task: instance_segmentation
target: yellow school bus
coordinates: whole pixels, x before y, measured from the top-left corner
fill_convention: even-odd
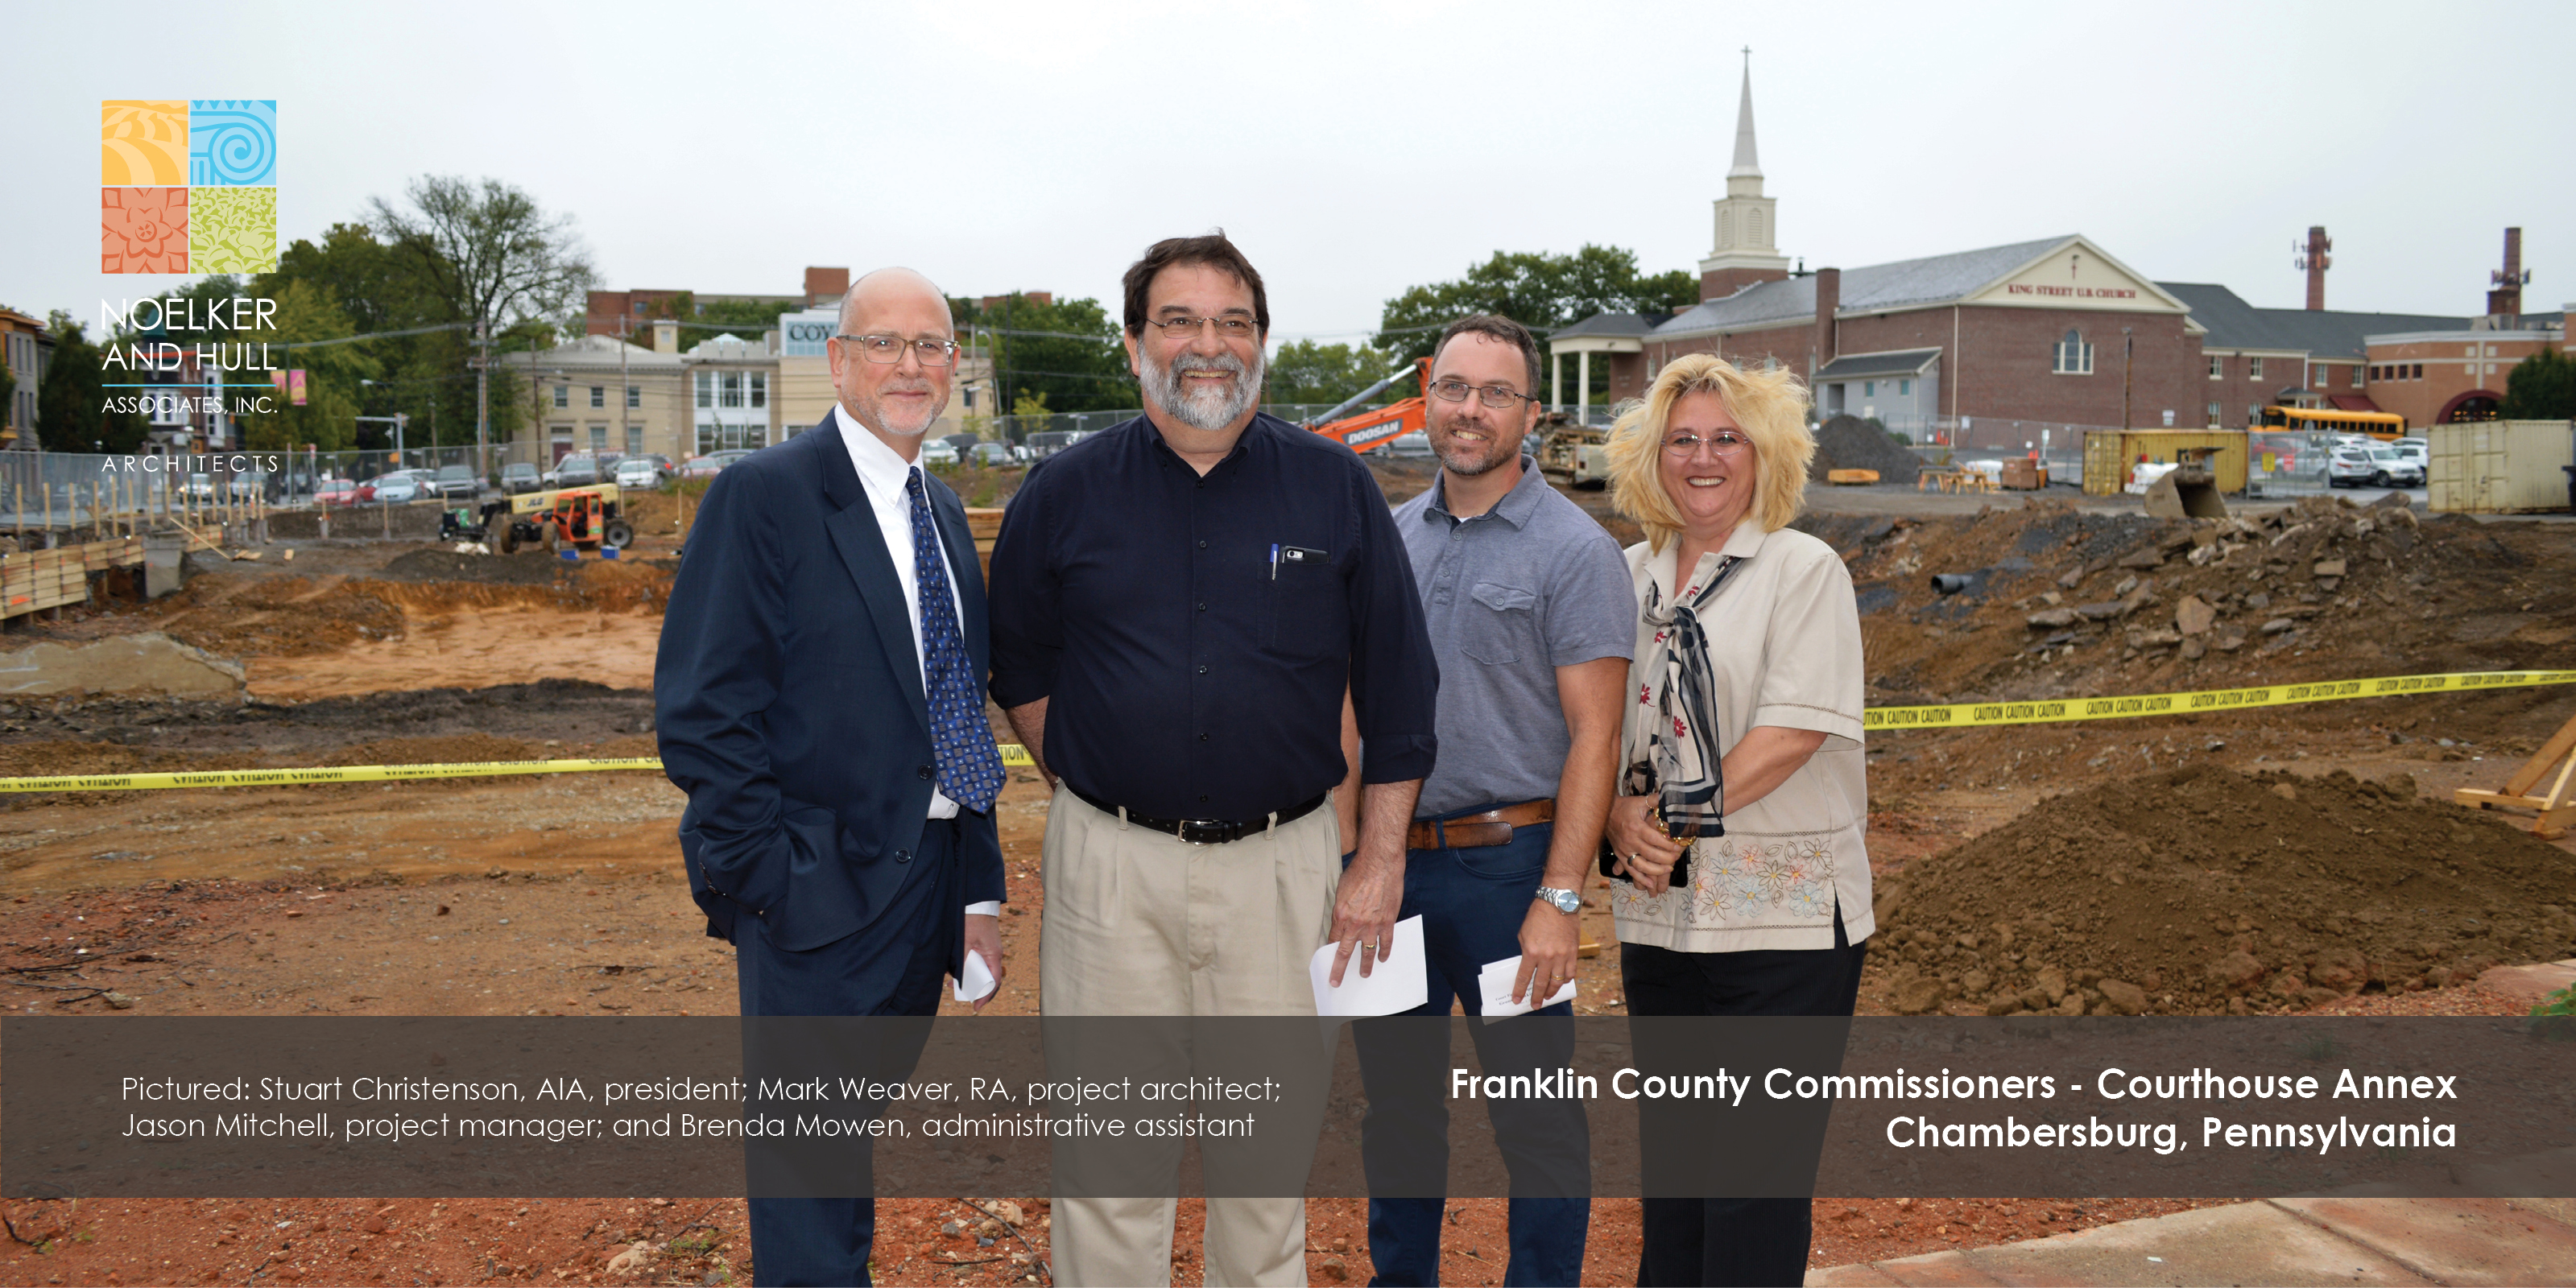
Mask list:
[[[2363,434],[2382,441],[2390,441],[2405,436],[2406,419],[2394,413],[2301,408],[2276,405],[2262,409],[2258,427],[2285,431]]]

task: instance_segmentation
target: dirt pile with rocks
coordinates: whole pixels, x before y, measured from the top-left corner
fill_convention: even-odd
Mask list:
[[[2356,993],[2413,990],[2466,981],[2491,966],[2576,955],[2576,858],[2496,819],[2418,798],[2408,777],[2363,783],[2340,771],[2319,779],[2195,766],[2057,796],[1977,839],[1914,863],[1881,897],[1876,944],[1895,976],[1892,992],[1898,1011],[2236,1014],[2299,1009]]]
[[[1921,459],[1909,449],[1896,443],[1883,428],[1857,417],[1842,415],[1827,420],[1816,432],[1817,449],[1809,467],[1810,480],[1824,481],[1830,469],[1865,469],[1877,471],[1881,483],[1914,484],[1921,468]]]
[[[455,581],[523,585],[550,585],[560,577],[574,574],[580,565],[541,550],[502,554],[459,553],[451,548],[426,548],[407,552],[387,562],[380,574],[388,579],[413,582]]]

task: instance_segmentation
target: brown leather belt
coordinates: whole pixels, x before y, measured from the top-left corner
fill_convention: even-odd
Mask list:
[[[1507,844],[1513,839],[1513,828],[1553,822],[1553,800],[1539,800],[1443,821],[1416,821],[1409,828],[1407,843],[1409,849],[1474,848]]]

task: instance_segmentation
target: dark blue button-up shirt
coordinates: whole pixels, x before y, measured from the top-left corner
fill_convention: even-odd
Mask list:
[[[1349,684],[1362,741],[1365,782],[1423,779],[1433,769],[1438,674],[1406,552],[1375,479],[1346,447],[1267,415],[1255,417],[1230,455],[1203,477],[1170,450],[1148,418],[1130,420],[1064,450],[1033,471],[1009,505],[991,563],[992,697],[1006,709],[1049,698],[1043,749],[1049,768],[1080,791],[1150,817],[1254,821],[1335,787],[1348,772],[1340,747],[1340,698]]]

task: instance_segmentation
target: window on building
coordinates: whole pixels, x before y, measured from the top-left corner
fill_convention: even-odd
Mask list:
[[[625,442],[624,451],[630,455],[641,455],[644,450],[644,429],[639,425],[630,425],[625,428]]]
[[[1746,245],[1754,247],[1764,246],[1762,210],[1758,207],[1747,209],[1746,216]]]
[[[640,386],[630,384],[625,386],[625,406],[630,409],[636,409],[641,407],[640,392]]]
[[[2208,426],[2215,428],[2220,426],[2223,412],[2221,403],[2214,400],[2207,404],[2206,413]]]
[[[608,428],[603,422],[588,426],[590,450],[594,453],[600,453],[608,450]]]
[[[2214,380],[2224,379],[2225,358],[2221,355],[2208,355],[2207,361],[2208,369],[2207,374],[2209,379]]]
[[[696,429],[697,454],[702,455],[718,450],[721,444],[719,427],[711,423],[698,425]]]
[[[2419,380],[2423,379],[2424,375],[2424,369],[2423,364],[2411,364],[2411,372],[2410,379]]]
[[[589,391],[589,406],[593,408],[605,408],[605,386],[590,386]]]
[[[557,384],[553,389],[552,406],[559,409],[569,408],[569,390],[568,386]]]
[[[2350,368],[2350,387],[2357,389],[2362,388],[2364,383],[2362,370],[2360,366],[2356,365]]]
[[[2247,418],[2245,423],[2250,426],[2260,424],[2263,404],[2256,402],[2248,402],[2247,407]]]
[[[1912,383],[1911,378],[1898,380],[1898,393],[1900,397],[1910,396]]]
[[[700,371],[695,374],[695,406],[699,408],[711,408],[713,404],[713,373],[706,371]]]
[[[1729,246],[1732,240],[1732,210],[1720,209],[1718,216],[1717,243],[1721,246]]]
[[[1875,397],[1875,381],[1864,381],[1864,398]]]
[[[738,408],[743,406],[742,373],[729,371],[719,374],[719,406],[726,408]]]
[[[2058,374],[2091,374],[2093,370],[2094,346],[2084,341],[2078,330],[2069,329],[2055,347],[2053,371]]]
[[[2259,356],[2249,357],[2249,379],[2260,380],[2264,378],[2264,359]]]
[[[749,405],[754,408],[763,408],[766,404],[766,373],[751,373],[749,377]]]
[[[974,412],[976,405],[976,391],[971,385],[961,390],[963,410],[970,414]]]

